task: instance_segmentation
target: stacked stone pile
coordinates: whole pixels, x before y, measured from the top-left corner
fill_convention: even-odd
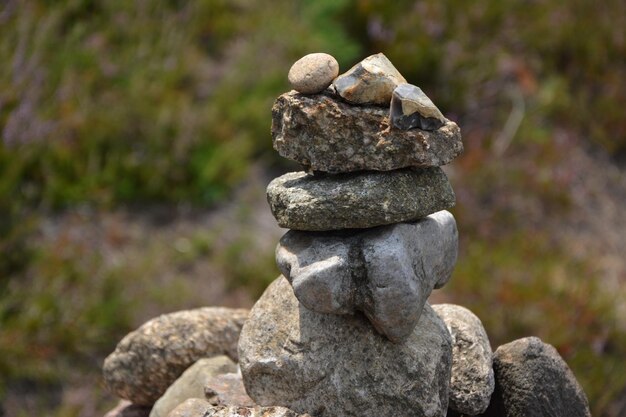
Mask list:
[[[500,347],[494,354],[482,323],[471,311],[454,304],[429,305],[430,292],[448,283],[457,259],[458,234],[454,217],[447,210],[455,204],[454,192],[441,166],[451,162],[463,149],[459,127],[445,117],[419,87],[409,84],[384,54],[370,56],[340,76],[337,61],[328,54],[310,54],[295,63],[287,76],[294,90],[279,96],[272,110],[273,147],[283,156],[303,164],[304,171],[285,174],[271,182],[266,191],[272,212],[281,226],[290,229],[279,241],[275,258],[282,275],[268,287],[251,311],[207,308],[159,316],[125,337],[104,363],[105,381],[113,392],[130,401],[113,410],[110,416],[191,417],[220,416],[298,417],[469,416],[590,416],[586,398],[573,375],[555,349],[536,338],[522,339]]]

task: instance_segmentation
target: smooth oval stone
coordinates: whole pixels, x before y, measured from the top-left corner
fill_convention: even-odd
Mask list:
[[[305,56],[294,63],[288,74],[288,80],[293,89],[304,94],[316,94],[326,89],[337,76],[339,71],[339,67],[338,63],[334,57],[325,53],[313,53]]]
[[[316,417],[356,416],[363,417],[395,416],[400,417],[444,417],[447,410],[452,348],[450,336],[443,322],[427,303],[417,326],[407,340],[400,344],[392,343],[377,333],[368,321],[361,315],[332,315],[313,312],[300,305],[286,279],[281,277],[270,285],[251,311],[250,319],[245,323],[239,342],[240,363],[246,391],[257,404],[285,406],[299,413],[306,412]]]
[[[390,109],[390,118],[391,126],[401,129],[406,130],[417,128],[424,130],[435,130],[446,124],[447,120],[426,94],[418,87],[411,84],[400,84],[393,92]]]
[[[333,83],[336,91],[340,96],[351,103],[364,104],[389,105],[393,91],[398,84],[406,83],[406,80],[384,54],[380,53],[368,57],[354,66],[345,73],[337,77]]]
[[[308,175],[303,172],[289,173],[275,179],[268,185],[267,191],[268,201],[273,214],[281,227],[297,230],[319,231],[345,229],[366,228],[401,222],[415,221],[438,211],[451,208],[455,202],[455,195],[447,178],[440,167],[416,170],[407,169],[381,172],[374,171],[331,175]]]

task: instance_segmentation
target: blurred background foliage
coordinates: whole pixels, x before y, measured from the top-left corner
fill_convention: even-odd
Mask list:
[[[250,176],[264,178],[295,167],[273,155],[269,134],[270,108],[276,96],[288,89],[285,76],[291,64],[305,53],[323,51],[336,56],[343,72],[370,53],[384,52],[409,81],[422,87],[442,111],[461,126],[466,151],[448,170],[459,201],[454,211],[460,228],[461,250],[457,271],[440,298],[468,306],[482,318],[494,347],[519,337],[537,335],[556,346],[584,386],[596,416],[616,416],[626,414],[626,327],[623,316],[625,269],[621,256],[608,268],[602,257],[609,234],[617,229],[616,247],[624,247],[618,223],[599,228],[587,221],[608,204],[623,204],[624,190],[604,180],[613,172],[623,179],[626,156],[626,5],[622,0],[588,1],[527,0],[423,1],[328,0],[308,1],[266,0],[4,1],[0,5],[0,403],[7,414],[29,415],[39,409],[56,416],[99,415],[113,403],[98,383],[100,362],[126,332],[157,313],[219,302],[222,294],[239,294],[227,303],[247,306],[278,273],[273,263],[273,244],[256,251],[255,241],[269,239],[245,228],[266,208],[233,199],[234,191]],[[236,215],[221,223],[199,221],[201,214],[225,206]],[[197,293],[213,272],[226,280],[222,288]],[[183,225],[169,226],[182,206],[189,213]],[[71,396],[88,384],[96,393]],[[597,215],[601,224],[616,218]]]

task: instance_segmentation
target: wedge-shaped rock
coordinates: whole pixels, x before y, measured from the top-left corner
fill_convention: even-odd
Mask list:
[[[451,335],[453,344],[453,357],[452,372],[450,384],[450,397],[449,408],[458,412],[463,415],[474,416],[484,412],[489,405],[494,388],[494,374],[492,366],[492,350],[485,330],[479,318],[469,310],[461,306],[450,304],[431,305],[435,311],[444,321]]]
[[[536,337],[526,337],[498,347],[493,358],[496,384],[490,405],[483,416],[496,417],[587,417],[591,416],[586,396],[571,370],[553,346],[545,343]]]
[[[390,119],[392,127],[394,127],[405,130],[416,128],[427,130],[436,130],[446,124],[447,120],[426,94],[420,88],[410,84],[401,84],[393,92],[390,109]]]
[[[370,106],[352,106],[333,97],[329,94],[305,95],[293,91],[282,95],[278,98],[272,110],[272,129],[273,145],[280,155],[300,163],[309,170],[336,173],[369,170],[387,171],[407,167],[422,167],[441,166],[450,162],[462,152],[463,148],[459,126],[447,119],[443,126],[433,131],[414,129],[409,130],[389,129],[389,109]]]
[[[374,171],[336,175],[308,175],[303,172],[289,173],[275,179],[268,185],[267,192],[268,200],[273,214],[281,227],[296,230],[319,231],[360,228],[367,228],[394,223],[414,221],[441,210],[451,208],[455,202],[455,196],[447,177],[439,167],[419,170],[408,169],[386,172],[378,172]]]
[[[181,403],[190,398],[205,398],[205,385],[217,375],[237,371],[237,366],[231,359],[224,355],[220,355],[212,358],[207,358],[201,359],[185,370],[179,378],[169,386],[165,393],[156,401],[150,413],[150,417],[167,417],[171,411]]]
[[[406,80],[398,71],[384,54],[380,53],[368,57],[354,66],[345,73],[338,76],[333,82],[334,87],[337,93],[343,98],[351,103],[360,104],[366,104],[389,105],[392,93],[396,86],[402,83],[406,83]]]
[[[289,231],[281,239],[276,252],[277,263],[282,273],[290,282],[299,301],[309,309],[321,313],[352,314],[358,311],[364,312],[376,329],[394,342],[400,342],[411,335],[420,318],[427,299],[434,288],[439,288],[448,282],[457,259],[458,235],[455,220],[449,212],[441,211],[414,223],[402,223],[370,229],[351,234],[346,233]]]
[[[451,365],[451,338],[441,320],[427,304],[418,325],[407,340],[400,344],[395,344],[378,334],[363,316],[321,314],[308,310],[298,302],[289,283],[283,276],[272,283],[252,309],[250,318],[244,326],[239,343],[240,363],[246,390],[252,399],[259,405],[282,405],[300,413],[306,412],[316,417],[356,416],[363,417],[394,416],[398,417],[445,416],[448,402],[448,388]]]
[[[241,328],[248,315],[248,310],[211,307],[207,307],[162,315],[145,323],[138,329],[130,333],[120,341],[115,350],[105,360],[103,367],[104,380],[112,393],[140,405],[152,405],[185,370],[201,358],[224,355],[237,362],[237,342]]]

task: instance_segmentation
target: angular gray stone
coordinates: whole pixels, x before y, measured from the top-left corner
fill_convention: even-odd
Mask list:
[[[181,374],[186,369],[199,359],[224,354],[237,362],[237,342],[241,328],[248,315],[248,310],[212,307],[208,307],[162,315],[149,321],[123,338],[112,353],[106,358],[103,367],[104,380],[112,393],[140,405],[152,405]]]
[[[321,313],[352,314],[356,311],[363,311],[377,330],[396,343],[410,336],[418,322],[427,299],[434,288],[440,288],[449,280],[457,259],[458,243],[458,234],[454,217],[448,211],[440,211],[413,223],[401,223],[353,232],[313,232],[289,231],[281,239],[276,251],[276,259],[279,269],[290,282],[299,301],[308,309]]]
[[[258,406],[252,407],[239,406],[235,405],[227,406],[215,406],[208,403],[207,401],[198,399],[190,399],[179,405],[168,417],[311,417],[307,415],[300,415],[284,407],[262,407]]]
[[[281,277],[272,283],[252,309],[251,314],[242,331],[239,344],[240,364],[247,393],[259,405],[284,405],[297,412],[307,412],[316,417],[356,416],[363,417],[395,416],[400,417],[445,416],[448,402],[448,388],[451,365],[451,338],[443,322],[427,304],[419,323],[409,338],[401,344],[393,344],[377,333],[366,319],[360,315],[348,316],[315,313],[300,305],[286,279]]]
[[[455,202],[455,196],[447,177],[439,167],[419,170],[406,169],[387,172],[368,172],[332,175],[308,175],[303,172],[295,172],[286,174],[273,180],[267,187],[268,201],[273,214],[281,227],[295,230],[322,231],[343,229],[366,228],[395,223],[414,221],[441,210],[451,208]]]
[[[484,412],[489,405],[494,388],[494,375],[492,365],[492,350],[485,330],[479,318],[466,308],[451,304],[438,304],[431,307],[444,321],[451,335],[453,344],[452,367],[450,386],[450,397],[449,408],[465,415],[474,416]]]
[[[538,337],[526,337],[501,346],[495,351],[493,364],[495,373],[496,387],[489,407],[484,416],[495,417],[591,417],[587,397],[572,372],[553,346],[543,343]]]
[[[187,369],[183,373],[180,377],[169,386],[165,392],[155,403],[150,413],[150,417],[167,417],[169,413],[181,403],[190,398],[205,398],[205,386],[211,379],[217,375],[237,371],[237,365],[230,359],[227,356],[221,355],[216,357],[200,359]]]
[[[247,394],[244,387],[241,372],[239,370],[235,373],[229,373],[216,376],[207,382],[204,388],[205,398],[213,405],[225,405],[254,406],[255,404]]]
[[[420,129],[402,130],[389,128],[389,111],[380,107],[366,106],[352,106],[334,98],[328,94],[322,94],[311,96],[291,92],[281,95],[276,101],[272,110],[272,129],[273,145],[280,155],[300,163],[309,170],[336,173],[369,170],[387,171],[408,167],[427,167],[444,165],[450,162],[463,151],[460,129],[454,122],[448,121],[440,128],[434,131],[425,131]]]
[[[416,128],[429,131],[438,129],[446,124],[447,120],[426,94],[420,88],[410,84],[400,84],[393,92],[390,109],[390,126],[405,130]]]
[[[334,80],[333,84],[337,93],[343,98],[351,103],[360,104],[366,104],[389,105],[392,93],[396,86],[402,83],[406,83],[406,80],[398,71],[384,54],[380,53],[368,57],[354,66],[345,73],[339,76]]]
[[[324,53],[313,53],[304,56],[294,63],[288,74],[288,80],[293,89],[305,94],[313,94],[318,93],[326,89],[337,76],[339,71],[339,65],[335,58],[328,54]]]

